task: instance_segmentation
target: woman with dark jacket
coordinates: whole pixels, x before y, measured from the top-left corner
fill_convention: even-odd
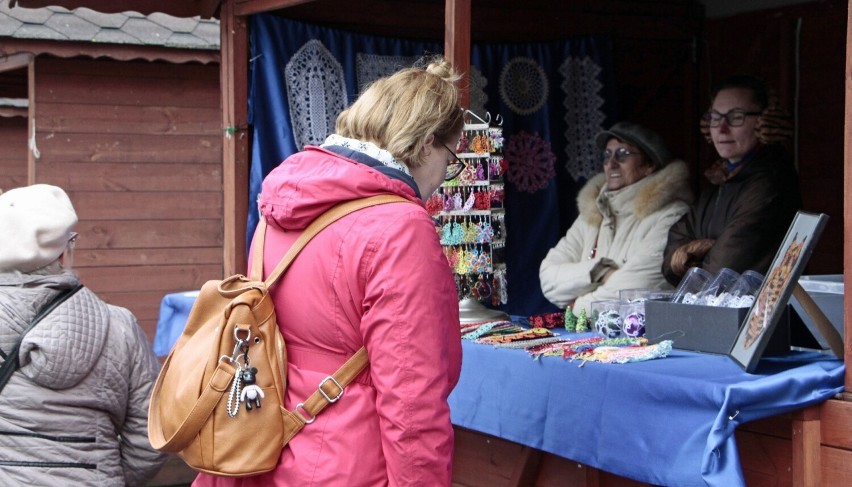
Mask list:
[[[0,193],[0,348],[4,366],[13,359],[10,353],[34,317],[58,296],[70,296],[23,335],[17,357],[19,365],[0,392],[0,485],[65,485],[108,486],[145,485],[167,458],[150,447],[147,435],[148,398],[159,367],[145,335],[129,310],[107,304],[80,283],[79,278],[70,271],[77,216],[67,194],[58,187],[39,184]]]
[[[746,270],[766,272],[797,211],[802,205],[797,176],[790,154],[779,142],[788,132],[784,119],[770,100],[765,83],[758,78],[750,76],[734,76],[722,82],[714,91],[711,108],[705,116],[705,126],[709,126],[709,137],[721,158],[704,173],[711,185],[702,191],[696,205],[670,229],[662,270],[668,281],[675,286],[690,267],[701,267],[715,275],[721,268],[729,268],[740,273]]]

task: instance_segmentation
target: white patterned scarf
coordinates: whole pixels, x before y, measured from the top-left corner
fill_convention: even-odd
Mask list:
[[[336,134],[332,134],[327,137],[321,147],[325,148],[329,146],[339,146],[362,153],[378,161],[385,166],[399,170],[410,177],[411,173],[406,165],[396,160],[391,153],[386,150],[380,148],[373,143],[345,137]]]

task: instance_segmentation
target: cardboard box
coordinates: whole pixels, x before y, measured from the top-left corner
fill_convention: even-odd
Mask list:
[[[749,308],[732,308],[692,305],[664,301],[648,300],[645,304],[645,336],[652,344],[667,339],[673,340],[673,348],[692,351],[719,354],[728,354],[737,338],[739,329],[748,313]],[[790,351],[789,312],[785,310],[767,347],[763,354],[785,353]]]

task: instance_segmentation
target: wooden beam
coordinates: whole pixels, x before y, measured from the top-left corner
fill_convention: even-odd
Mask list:
[[[793,295],[816,326],[819,333],[828,343],[831,350],[837,358],[844,359],[844,345],[843,340],[840,335],[810,295],[804,289],[799,283],[796,283],[793,291]]]
[[[445,13],[445,56],[462,75],[460,98],[461,107],[470,108],[470,94],[469,90],[470,80],[471,24],[471,0],[446,0]]]
[[[223,120],[223,199],[224,212],[223,219],[224,229],[223,258],[224,276],[245,272],[247,259],[246,244],[246,220],[248,213],[249,158],[250,134],[247,121],[248,53],[247,19],[234,14],[235,0],[227,0],[222,4],[221,23],[221,81]]]
[[[18,53],[0,57],[0,72],[10,71],[23,68],[28,67],[34,58],[33,53]]]
[[[6,118],[27,117],[28,113],[28,109],[21,107],[0,107],[0,118]]]
[[[218,63],[220,59],[220,54],[218,50],[203,49],[179,49],[162,46],[123,45],[119,48],[103,44],[88,42],[57,42],[53,40],[37,39],[20,39],[4,38],[0,48],[0,63],[5,55],[10,57],[16,53],[26,53],[36,56],[46,54],[54,57],[71,58],[80,56],[94,58],[106,58],[123,61],[132,61],[141,59],[148,61],[163,61],[174,64],[197,63],[205,64]]]
[[[243,16],[282,9],[311,2],[315,0],[237,0],[234,6],[234,14],[238,16]]]
[[[844,208],[843,216],[844,222],[844,246],[843,250],[844,260],[844,277],[847,273],[846,269],[852,271],[852,245],[848,244],[852,241],[852,0],[848,1],[846,29],[847,27],[845,81],[844,152],[844,200],[843,204]],[[852,307],[848,298],[844,302],[845,356],[844,360],[846,364],[852,363]],[[847,367],[845,373],[845,387],[847,391],[852,390],[852,367]]]
[[[27,185],[31,185],[36,183],[36,159],[34,155],[35,149],[34,145],[36,128],[35,83],[35,59],[28,64],[27,84],[28,82],[28,101],[27,138],[28,142],[27,159]]]

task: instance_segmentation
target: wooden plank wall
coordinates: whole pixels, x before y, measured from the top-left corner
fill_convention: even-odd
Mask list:
[[[852,402],[843,400],[830,400],[820,406],[820,429],[819,433],[820,441],[819,459],[820,477],[822,485],[831,486],[838,485],[852,485]]]
[[[27,181],[27,117],[0,117],[0,154],[0,191],[3,191],[25,185]]]
[[[36,138],[40,158],[35,161],[35,181],[58,185],[67,190],[80,218],[74,264],[84,283],[110,303],[130,308],[152,340],[162,297],[167,293],[197,289],[208,279],[222,277],[223,214],[221,116],[218,66],[80,59],[37,58],[33,79]]]

